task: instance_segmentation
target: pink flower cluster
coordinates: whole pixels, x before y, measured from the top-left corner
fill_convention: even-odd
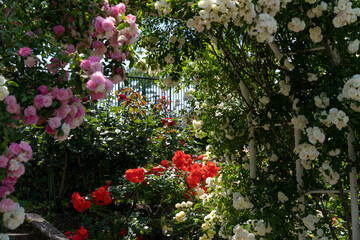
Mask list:
[[[106,0],[103,9],[101,10],[105,12],[106,17],[97,16],[94,21],[94,31],[88,39],[88,43],[94,48],[90,51],[91,56],[87,59],[82,60],[80,67],[90,76],[90,80],[87,83],[87,87],[91,92],[92,98],[96,100],[104,98],[107,92],[109,92],[112,88],[114,83],[118,83],[124,80],[125,74],[121,70],[113,75],[110,80],[103,75],[103,67],[100,61],[107,52],[109,58],[121,62],[127,58],[128,52],[126,46],[135,43],[138,32],[138,27],[135,22],[136,18],[132,15],[125,16],[125,5],[121,3],[111,7]],[[115,27],[124,22],[126,23],[125,28],[120,30]]]
[[[0,213],[8,212],[13,210],[15,206],[15,202],[10,198],[6,198],[8,194],[14,193],[15,189],[14,185],[16,184],[18,178],[25,173],[25,168],[23,163],[31,159],[32,155],[32,149],[30,145],[26,141],[21,141],[20,144],[12,142],[8,148],[8,154],[3,153],[0,157],[0,167],[6,170],[7,176],[2,180],[2,184],[0,187],[0,198],[3,198],[0,202]]]
[[[89,75],[91,75],[96,72],[103,72],[103,66],[100,62],[100,58],[96,56],[92,56],[87,59],[83,59],[80,64],[80,67]]]
[[[60,68],[64,68],[66,65],[67,64],[62,61],[58,59],[54,58],[53,59],[52,57],[50,65],[49,63],[47,67],[47,68],[49,72],[54,74],[58,73],[58,72]]]
[[[91,91],[91,95],[94,100],[98,100],[104,98],[107,92],[108,93],[113,87],[113,83],[102,74],[102,72],[98,71],[91,75],[90,79],[87,83],[87,88]]]
[[[31,49],[28,47],[24,47],[19,50],[19,54],[23,57],[27,57],[26,61],[25,59],[25,64],[26,66],[31,68],[32,67],[35,65],[36,65],[36,58],[35,58],[31,56],[29,56],[31,53]]]
[[[35,96],[34,99],[33,104],[25,108],[23,114],[23,125],[29,125],[36,124],[40,125],[46,122],[48,122],[46,126],[46,132],[60,141],[65,140],[68,136],[71,129],[75,129],[82,124],[85,114],[85,109],[81,104],[81,100],[76,96],[74,96],[70,88],[62,88],[54,87],[50,92],[47,86],[41,85],[38,89],[41,94]],[[12,94],[4,100],[7,105],[6,109],[10,114],[14,114],[16,119],[20,121],[22,119],[21,112],[21,108],[16,99]],[[44,114],[44,117],[38,115],[38,111],[44,108],[48,108],[48,113]],[[55,100],[57,102],[55,106],[61,105],[55,109],[51,108]],[[63,133],[62,135],[58,134],[61,132]]]

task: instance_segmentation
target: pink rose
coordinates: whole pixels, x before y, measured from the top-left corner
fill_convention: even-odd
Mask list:
[[[110,51],[109,49],[109,55],[111,59],[116,59],[120,57],[121,53],[119,49],[114,49],[114,51]]]
[[[102,63],[98,62],[93,62],[92,61],[91,66],[90,68],[91,72],[95,72],[100,71],[98,72],[103,72],[103,67]]]
[[[96,100],[103,99],[105,95],[105,93],[104,92],[100,92],[96,93],[95,92],[91,92],[91,95],[94,100]]]
[[[46,127],[46,133],[50,135],[54,135],[56,132],[56,130],[51,128],[48,124]]]
[[[24,116],[27,117],[36,115],[36,110],[34,106],[31,106],[27,107],[24,111]]]
[[[31,49],[28,47],[24,47],[19,50],[19,54],[24,57],[26,57],[31,54]]]
[[[99,48],[105,46],[103,42],[99,40],[94,41],[92,44],[94,49],[95,48]]]
[[[106,77],[105,84],[105,88],[107,92],[111,91],[113,87],[113,83],[108,79]]]
[[[52,100],[51,96],[45,95],[43,99],[43,106],[46,107],[50,107],[52,104]]]
[[[30,115],[32,116],[25,117],[24,122],[23,120],[24,125],[28,125],[37,124],[39,120],[39,117],[36,115]]]
[[[20,114],[21,110],[20,105],[18,104],[11,104],[6,107],[7,112],[11,113],[12,114]]]
[[[36,109],[41,109],[44,105],[44,95],[40,95],[40,94],[34,97],[34,105]]]
[[[22,153],[22,150],[19,144],[17,143],[12,142],[9,147],[8,149],[9,153],[9,155],[16,156]]]
[[[0,212],[3,213],[8,212],[13,210],[15,206],[15,202],[13,200],[9,198],[5,198],[0,201]]]
[[[75,46],[73,44],[69,44],[71,45],[68,45],[66,49],[66,53],[69,54],[73,53],[77,50],[75,50]]]
[[[64,101],[68,100],[71,96],[69,96],[69,91],[65,89],[64,88],[60,89],[56,87],[53,88],[52,96],[56,99],[60,101]]]
[[[53,30],[56,35],[60,36],[61,35],[65,32],[65,28],[61,25],[58,25],[54,27]]]
[[[8,158],[3,155],[1,155],[0,158],[0,168],[6,168],[8,164],[9,160]]]
[[[84,107],[81,105],[77,107],[77,114],[76,112],[75,118],[83,118],[81,117],[85,116],[86,111]]]
[[[136,18],[134,15],[130,14],[126,16],[127,22],[130,24],[135,24]]]
[[[54,118],[50,118],[48,125],[53,129],[55,129],[59,127],[60,127],[61,123],[61,118],[57,117],[52,117]]]
[[[89,61],[94,62],[100,62],[100,58],[96,56],[91,56],[87,59],[89,59]]]
[[[18,178],[19,177],[25,173],[25,168],[23,164],[21,163],[19,163],[19,165],[18,169],[9,173],[9,176]]]
[[[0,198],[4,198],[9,192],[8,188],[3,186],[0,186]]]
[[[80,64],[80,66],[84,71],[88,71],[90,69],[91,65],[91,61],[87,59],[83,59]]]
[[[95,91],[98,85],[98,84],[91,80],[89,80],[86,85],[87,88],[91,91]]]
[[[97,17],[96,17],[94,26],[97,33],[101,33],[105,31],[104,30],[102,26],[103,22],[105,19],[100,16],[99,16]]]
[[[65,104],[62,105],[62,106],[54,111],[54,115],[57,117],[61,118],[62,119],[66,118],[66,116],[70,113],[71,109],[69,105]]]
[[[17,103],[16,97],[14,95],[10,95],[5,98],[5,103],[8,105],[12,105]]]
[[[35,58],[33,57],[27,57],[26,61],[25,59],[25,65],[30,68],[31,68],[36,65],[37,62]]]
[[[106,17],[102,23],[102,27],[104,30],[105,31],[113,31],[115,29],[115,25],[114,25],[116,21],[115,18],[111,17],[107,17],[107,19]]]
[[[12,177],[8,176],[9,177],[5,177],[2,181],[3,186],[7,187],[9,192],[12,193],[15,191],[14,185],[16,184],[17,180],[17,178],[16,177]]]
[[[44,95],[48,93],[49,91],[48,92],[48,87],[46,85],[42,85],[38,87],[38,89],[41,93],[42,94]]]

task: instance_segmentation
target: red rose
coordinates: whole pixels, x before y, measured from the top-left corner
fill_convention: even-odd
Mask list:
[[[86,200],[85,198],[81,197],[79,193],[77,192],[72,195],[72,199],[71,201],[73,204],[73,206],[77,211],[82,212],[86,210],[91,207],[91,202]]]
[[[169,162],[166,160],[162,160],[161,163],[162,166],[166,168],[169,168]]]
[[[126,229],[121,229],[119,233],[120,236],[121,234],[121,236],[126,234]]]
[[[126,179],[134,183],[141,182],[143,182],[145,178],[144,172],[145,174],[145,172],[143,168],[139,168],[135,169],[128,169],[125,174]]]
[[[95,204],[97,205],[101,205],[106,206],[110,204],[111,203],[111,199],[110,194],[105,188],[106,187],[100,187],[99,189],[91,193],[91,195],[93,199]]]
[[[77,233],[74,235],[73,240],[84,240],[88,238],[88,232],[84,227],[83,225],[80,229],[78,229]]]

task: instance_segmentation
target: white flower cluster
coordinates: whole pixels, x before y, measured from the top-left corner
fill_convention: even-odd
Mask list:
[[[178,212],[175,216],[175,219],[179,222],[184,222],[185,220],[185,216],[186,216],[184,211],[182,211]]]
[[[264,106],[270,102],[270,101],[269,97],[265,96],[264,96],[260,98],[260,103],[264,105]]]
[[[280,82],[279,80],[280,89],[280,93],[281,93],[285,96],[289,96],[290,90],[291,90],[291,86],[288,82],[288,81],[281,80]]]
[[[179,85],[180,81],[173,81],[172,76],[167,76],[167,77],[163,79],[163,81],[167,87],[175,86],[173,87],[175,87]]]
[[[321,3],[314,8],[310,9],[307,11],[307,15],[309,18],[313,18],[317,17],[318,18],[322,16],[323,15],[323,11],[326,11],[328,6],[327,3],[326,3],[322,1]]]
[[[340,154],[340,150],[338,147],[337,149],[329,151],[328,154],[331,156],[336,156]]]
[[[343,96],[347,99],[358,101],[360,102],[360,74],[356,74],[345,83],[343,88],[342,91]]]
[[[294,117],[292,118],[291,121],[294,126],[295,129],[305,129],[307,124],[309,124],[309,122],[307,118],[303,115],[298,115],[300,116]]]
[[[339,28],[345,26],[345,25],[353,23],[357,21],[357,17],[360,16],[360,9],[358,8],[352,8],[352,4],[353,3],[348,0],[339,0],[334,8],[334,12],[336,15],[334,19],[333,20],[333,25],[337,28]]]
[[[274,38],[274,33],[276,33],[277,29],[277,23],[275,19],[270,15],[266,13],[263,13],[258,15],[255,21],[255,26],[250,27],[249,31],[249,35],[256,36],[257,41],[260,42],[273,42]]]
[[[7,234],[1,233],[0,234],[0,240],[9,240],[9,236]]]
[[[317,27],[311,28],[309,29],[310,37],[311,40],[315,43],[321,42],[323,39],[322,31],[320,27],[319,26],[315,26]]]
[[[296,32],[299,32],[305,29],[306,25],[305,22],[298,18],[292,18],[291,22],[288,23],[288,26],[289,30]]]
[[[169,40],[170,42],[174,44],[177,43],[178,43],[177,47],[180,48],[184,45],[186,40],[184,39],[186,38],[178,38],[174,35],[172,35]]]
[[[238,210],[246,209],[250,209],[254,206],[253,205],[247,198],[242,196],[239,192],[235,192],[234,194],[233,192],[233,207]]]
[[[238,224],[233,228],[233,232],[235,235],[230,239],[235,240],[254,240],[256,239],[254,234],[249,232],[247,229],[241,228],[243,227],[239,224]]]
[[[315,104],[318,108],[325,109],[330,105],[329,102],[330,104],[330,100],[327,96],[324,92],[319,95],[321,96],[315,96],[314,98]]]
[[[218,222],[219,218],[215,210],[214,210],[204,217],[204,222],[201,227],[202,229],[206,231],[199,239],[200,240],[210,240],[214,238],[215,234],[215,224]]]
[[[338,181],[340,176],[339,173],[338,173],[333,170],[328,162],[324,162],[320,168],[319,169],[325,180],[327,182],[332,185],[338,184],[337,183]]]
[[[319,153],[317,149],[313,145],[306,143],[302,143],[304,144],[299,145],[297,149],[297,151],[301,160],[301,164],[303,165],[305,169],[310,169],[311,167],[311,160],[315,160],[319,155]]]
[[[283,203],[287,201],[288,201],[288,197],[282,192],[278,192],[278,200]]]
[[[186,202],[178,203],[175,204],[175,208],[179,209],[182,208],[189,208],[193,206],[193,203],[190,201]]]
[[[175,61],[174,57],[170,54],[168,54],[165,58],[165,62],[169,64],[173,64]]]
[[[255,235],[264,236],[267,234],[265,233],[269,233],[273,230],[272,229],[270,225],[271,224],[267,224],[262,220],[253,220],[252,219],[251,224],[254,228],[255,231],[254,232]]]
[[[278,160],[278,156],[276,154],[272,154],[272,155],[269,160],[273,162],[276,162]]]
[[[332,125],[334,125],[340,130],[345,127],[347,126],[347,122],[349,121],[349,117],[341,110],[339,110],[336,108],[331,108],[328,115],[326,111],[323,111],[319,114],[322,116],[326,116],[326,119],[321,119],[320,117],[320,121],[326,126],[329,127]]]
[[[324,232],[320,227],[319,229],[317,229],[316,234],[317,235],[312,238],[314,240],[328,240],[328,237],[324,236],[323,237]]]
[[[0,76],[0,101],[3,101],[9,94],[8,88],[5,86],[3,85],[6,83],[6,79],[1,75]]]
[[[358,39],[354,39],[356,40],[350,42],[348,47],[348,51],[352,54],[356,53],[359,49],[360,41]]]
[[[195,130],[199,130],[203,124],[204,123],[200,120],[196,121],[198,120],[194,120],[192,121],[193,127]]]
[[[316,216],[309,214],[308,216],[302,219],[304,224],[309,230],[314,231],[315,229],[315,228],[314,224],[318,222],[319,220]]]
[[[257,12],[266,13],[273,17],[280,11],[280,0],[260,0],[257,2],[256,9]]]
[[[325,139],[325,135],[322,130],[318,127],[310,127],[306,129],[306,131],[307,135],[310,142],[310,143],[315,144],[318,142],[323,143]]]
[[[313,73],[309,73],[307,74],[308,76],[308,81],[311,82],[319,80],[318,79],[317,75]]]
[[[14,209],[11,211],[3,213],[3,223],[5,227],[11,230],[13,230],[15,229],[23,223],[25,218],[25,213],[24,208],[20,207],[21,206],[17,203],[16,202]]]
[[[155,4],[155,9],[159,12],[157,13],[161,16],[163,14],[169,14],[170,12],[170,3],[165,0],[159,0],[161,1],[156,1]]]

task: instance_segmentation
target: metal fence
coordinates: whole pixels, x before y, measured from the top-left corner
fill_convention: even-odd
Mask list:
[[[154,103],[163,96],[169,99],[170,101],[169,109],[172,111],[185,109],[189,107],[188,102],[184,100],[184,96],[188,89],[177,89],[171,86],[168,90],[164,91],[160,88],[156,82],[157,78],[137,77],[130,76],[126,76],[126,80],[115,85],[111,93],[109,94],[113,95],[120,90],[128,87],[146,97],[148,103]],[[112,99],[112,105],[118,105],[119,101],[116,99]]]

